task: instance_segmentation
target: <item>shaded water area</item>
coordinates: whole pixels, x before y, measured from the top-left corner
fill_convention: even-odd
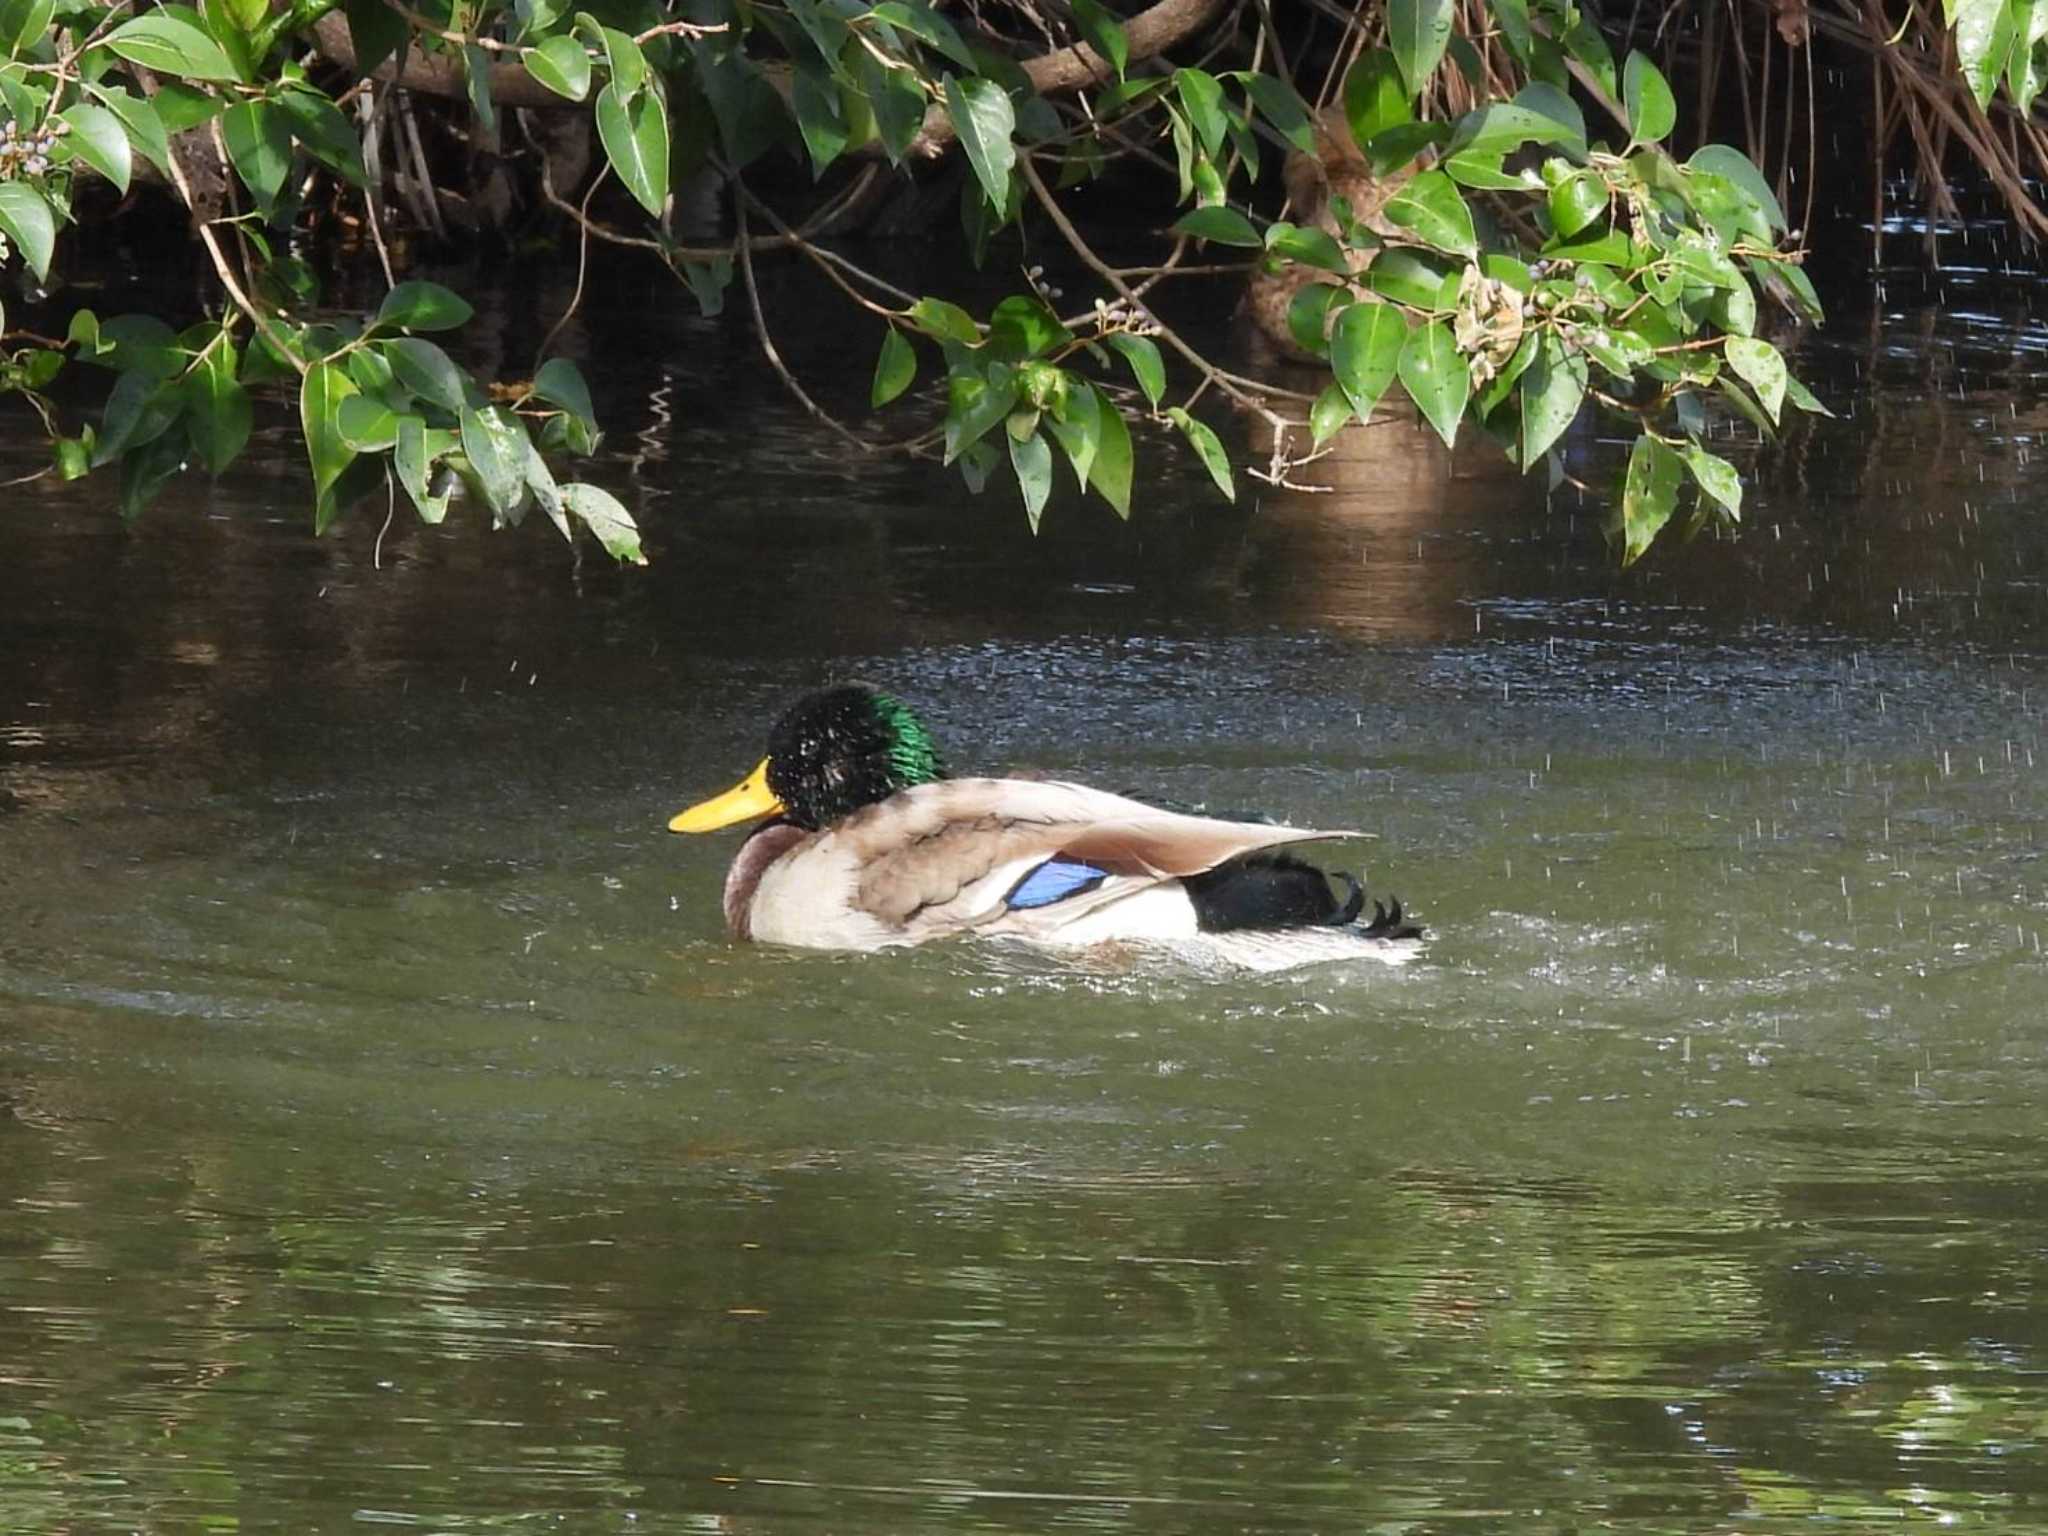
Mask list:
[[[1069,499],[1034,543],[1003,487],[975,501],[940,471],[857,460],[780,395],[742,333],[609,282],[581,327],[613,435],[594,471],[647,526],[649,571],[573,563],[545,524],[498,536],[357,518],[316,543],[283,421],[267,420],[257,469],[181,486],[131,535],[101,482],[14,493],[0,523],[0,1528],[579,1530],[1805,1530],[1931,1518],[2023,1530],[2048,1521],[2048,871],[2041,866],[2048,561],[2039,295],[2001,273],[1906,276],[1800,349],[1800,369],[1841,414],[1758,459],[1746,427],[1719,446],[1754,467],[1747,530],[1613,571],[1596,511],[1469,464],[1456,480],[1393,428],[1322,467],[1338,491],[1224,510],[1194,466],[1142,440],[1149,512],[1129,531]],[[731,838],[669,838],[668,813],[738,776],[793,693],[844,675],[882,680],[921,706],[962,770],[1029,767],[1176,802],[1375,830],[1351,851],[1433,931],[1423,964],[1249,978],[1057,963],[984,947],[849,959],[730,947],[716,905]],[[515,373],[553,289],[486,314]],[[800,368],[859,354],[864,334],[788,338]],[[1605,474],[1619,445],[1579,438],[1574,469]]]

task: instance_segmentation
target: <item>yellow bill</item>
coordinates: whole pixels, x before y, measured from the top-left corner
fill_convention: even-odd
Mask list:
[[[668,830],[678,833],[702,833],[720,829],[740,822],[783,813],[785,808],[768,783],[768,759],[764,758],[742,782],[729,790],[680,812],[669,821]]]

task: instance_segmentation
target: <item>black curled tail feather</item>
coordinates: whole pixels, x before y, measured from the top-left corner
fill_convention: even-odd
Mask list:
[[[1202,931],[1350,926],[1362,915],[1367,897],[1359,881],[1348,873],[1334,872],[1347,890],[1341,902],[1331,890],[1330,875],[1292,854],[1267,852],[1242,856],[1184,881]],[[1404,924],[1398,900],[1390,912],[1376,901],[1374,922],[1362,930],[1368,936],[1386,938],[1420,937],[1420,928]]]

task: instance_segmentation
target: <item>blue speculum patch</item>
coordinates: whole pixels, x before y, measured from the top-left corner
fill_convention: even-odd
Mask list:
[[[1016,883],[1006,898],[1006,905],[1013,910],[1048,906],[1094,888],[1107,878],[1107,871],[1081,861],[1056,856],[1035,867]]]

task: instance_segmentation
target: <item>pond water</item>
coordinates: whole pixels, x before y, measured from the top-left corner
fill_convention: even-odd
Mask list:
[[[1394,427],[1323,466],[1334,494],[1261,493],[1251,516],[1224,509],[1191,464],[1141,442],[1148,513],[1131,530],[1066,499],[1034,542],[1002,486],[975,501],[942,472],[855,459],[782,397],[743,334],[611,282],[580,324],[614,435],[594,471],[645,523],[649,570],[573,561],[545,524],[502,535],[357,519],[317,542],[283,421],[266,421],[254,468],[180,486],[131,534],[101,482],[11,491],[0,513],[0,1522],[9,1531],[414,1526],[434,1530],[1798,1530],[1928,1519],[2021,1530],[2048,1522],[2048,921],[2043,373],[2036,295],[1998,272],[1905,275],[1800,348],[1798,366],[1837,411],[1760,457],[1746,428],[1725,444],[1753,473],[1746,530],[1614,571],[1595,509],[1463,462],[1457,479]],[[716,896],[735,839],[666,836],[671,811],[739,776],[794,693],[845,675],[882,680],[921,706],[960,769],[1029,767],[1173,801],[1373,829],[1349,854],[1432,930],[1423,963],[1248,978],[1062,965],[970,946],[858,959],[731,947]],[[487,314],[476,360],[508,369],[567,291],[545,286]],[[874,338],[787,337],[805,370]],[[1580,437],[1574,470],[1609,473],[1620,445]]]

